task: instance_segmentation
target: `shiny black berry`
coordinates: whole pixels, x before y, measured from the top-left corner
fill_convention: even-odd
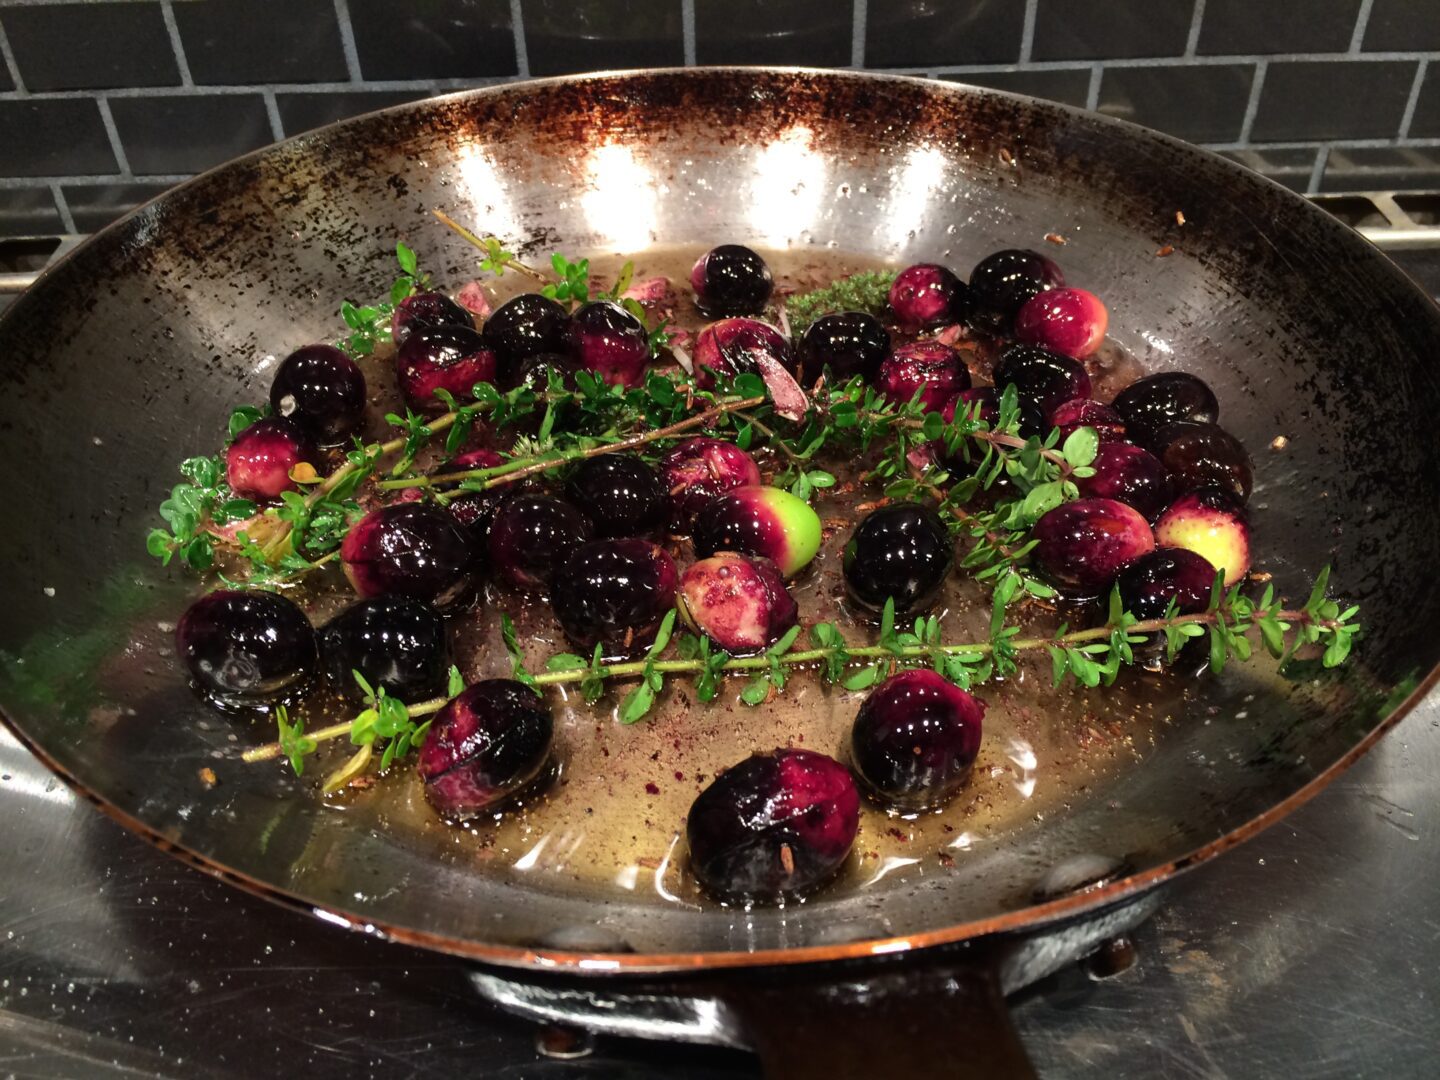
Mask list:
[[[439,292],[422,292],[406,297],[397,304],[392,315],[391,324],[392,339],[397,346],[402,345],[415,329],[443,326],[457,326],[473,330],[474,323],[470,312],[449,297]]]
[[[1253,475],[1250,457],[1241,442],[1216,424],[1188,421],[1179,421],[1165,426],[1155,433],[1153,444],[1156,455],[1170,473],[1177,491],[1191,491],[1207,487],[1218,487],[1232,492],[1243,502],[1248,501],[1253,485]]]
[[[370,512],[350,529],[340,547],[345,574],[361,598],[387,595],[412,597],[445,606],[467,593],[475,561],[475,552],[468,533],[447,511],[430,504],[409,502],[382,507]]]
[[[585,514],[572,504],[555,497],[536,494],[518,494],[505,501],[495,513],[489,529],[488,546],[491,568],[497,581],[523,591],[538,591],[547,588],[556,571],[575,550],[593,537],[593,527]]]
[[[570,477],[567,488],[571,500],[591,519],[597,537],[631,537],[652,535],[667,522],[670,511],[669,497],[657,470],[638,457],[625,454],[606,454],[583,461]]]
[[[690,279],[699,310],[709,318],[734,315],[752,315],[761,313],[769,299],[773,288],[773,277],[764,260],[754,251],[741,245],[728,244],[716,247],[702,256],[693,266]]]
[[[937,805],[951,797],[967,780],[980,746],[986,704],[929,669],[920,668],[896,673],[872,690],[858,712],[850,737],[851,763],[865,786],[880,800],[896,808],[913,809]]]
[[[1021,400],[1031,403],[1043,414],[1048,415],[1068,401],[1089,396],[1092,383],[1083,365],[1079,361],[1037,346],[1018,344],[1009,347],[1002,353],[993,373],[994,384],[1001,391],[1013,384]]]
[[[882,611],[887,599],[894,598],[897,616],[911,615],[927,609],[937,597],[953,562],[953,545],[944,524],[931,509],[912,503],[897,503],[874,510],[857,525],[844,551],[843,570],[848,593],[857,604],[871,611]]]
[[[598,643],[604,660],[630,658],[644,651],[653,640],[663,617],[674,607],[678,572],[672,557],[660,546],[642,539],[596,540],[575,550],[556,573],[551,591],[551,605],[569,640],[583,655],[590,656]]]
[[[856,376],[863,378],[867,384],[874,382],[890,349],[890,337],[879,320],[864,312],[844,312],[823,316],[813,322],[803,335],[798,346],[798,357],[802,366],[802,378],[807,387],[813,384],[828,367],[833,381],[842,383]]]
[[[494,679],[473,684],[448,703],[433,719],[420,753],[417,770],[423,782],[426,800],[444,816],[460,821],[486,810],[529,785],[540,774],[550,756],[554,722],[543,698],[517,680]]]
[[[356,602],[318,631],[321,654],[330,683],[356,701],[364,695],[352,672],[358,670],[374,690],[384,688],[388,695],[411,703],[437,696],[445,691],[451,655],[443,618],[427,603],[406,597],[384,596]]]
[[[317,637],[306,616],[293,602],[275,592],[263,591],[217,590],[194,602],[181,618],[176,627],[176,650],[201,694],[216,707],[225,710],[263,710],[272,704],[293,702],[308,688],[318,667]]]
[[[482,334],[485,342],[496,354],[500,378],[508,383],[513,381],[518,366],[523,359],[536,354],[568,351],[568,313],[558,302],[537,294],[522,294],[500,305],[484,323]]]
[[[333,446],[343,441],[358,428],[364,414],[367,390],[365,378],[356,363],[339,349],[329,345],[316,344],[306,346],[289,355],[277,368],[269,395],[270,404],[275,415],[296,421],[319,446]]]
[[[997,334],[1011,332],[1016,316],[1027,301],[1042,291],[1064,285],[1064,275],[1056,264],[1044,255],[1028,250],[1009,249],[994,253],[979,262],[972,271],[969,283],[969,324],[978,329]]]
[[[1219,414],[1218,402],[1212,390],[1202,379],[1185,372],[1162,372],[1139,379],[1120,393],[1114,400],[1114,408],[1124,419],[1130,439],[1153,450],[1154,438],[1161,428],[1176,421],[1216,422]]]

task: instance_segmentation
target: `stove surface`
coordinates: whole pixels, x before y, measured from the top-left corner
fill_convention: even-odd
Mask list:
[[[758,1075],[751,1059],[737,1052],[601,1039],[588,1056],[564,1061],[537,1053],[535,1029],[480,1002],[460,961],[367,938],[249,897],[151,848],[76,798],[8,735],[0,731],[0,813],[5,841],[0,874],[0,1077],[244,1077],[303,1074],[314,1080],[363,1076],[692,1077],[704,1080]],[[1182,1076],[1429,1077],[1440,1054],[1440,910],[1434,883],[1440,840],[1440,696],[1433,695],[1340,780],[1286,821],[1174,884],[1159,914],[1134,935],[1139,961],[1126,972],[1099,982],[1077,966],[1042,982],[1012,1001],[1017,1026],[1041,1075],[1048,1077]],[[1440,292],[1440,250],[1393,252],[1393,257],[1433,293]]]

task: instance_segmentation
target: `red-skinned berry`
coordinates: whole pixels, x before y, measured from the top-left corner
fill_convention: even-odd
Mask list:
[[[1015,336],[1019,341],[1039,346],[1076,359],[1083,359],[1094,353],[1103,342],[1108,326],[1108,312],[1098,297],[1083,289],[1062,287],[1041,292],[1027,301],[1017,314],[1015,321]]]
[[[695,516],[715,497],[736,488],[761,484],[761,473],[753,458],[734,444],[707,437],[695,437],[679,444],[661,461],[660,470],[663,488],[670,498],[672,527],[685,534],[693,527]]]
[[[514,680],[496,679],[479,682],[465,689],[434,716],[420,752],[417,768],[427,801],[445,817],[460,821],[488,810],[536,780],[550,757],[553,729],[552,717],[542,698],[525,685]]]
[[[935,264],[915,264],[904,269],[896,277],[888,293],[888,305],[901,326],[913,330],[947,325],[965,321],[968,287],[946,267]]]
[[[1146,519],[1133,508],[1112,499],[1088,498],[1063,504],[1042,515],[1031,533],[1038,542],[1034,550],[1034,558],[1048,579],[1059,588],[1076,597],[1099,595],[1108,589],[1122,569],[1133,560],[1155,548],[1155,538]]]
[[[716,647],[736,656],[760,653],[798,622],[798,608],[777,567],[769,559],[730,552],[722,552],[691,565],[681,577],[677,597],[677,604],[681,619],[692,629],[707,636]]]
[[[896,673],[872,690],[857,714],[850,738],[851,764],[864,787],[885,804],[900,809],[918,809],[939,805],[953,796],[967,781],[980,747],[986,704],[929,669],[920,668]]]
[[[898,346],[882,364],[877,381],[878,388],[893,404],[907,404],[919,391],[921,404],[926,412],[940,412],[961,392],[970,388],[971,380],[968,369],[956,350],[934,339],[921,339]]]
[[[303,462],[313,467],[317,459],[316,451],[302,428],[294,422],[277,416],[260,419],[238,434],[226,451],[227,484],[238,497],[255,500],[268,500],[278,498],[282,492],[297,490],[299,486],[291,477],[292,470]]]

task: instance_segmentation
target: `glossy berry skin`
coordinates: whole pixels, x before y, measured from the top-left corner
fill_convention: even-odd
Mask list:
[[[1135,381],[1114,399],[1113,407],[1124,418],[1131,440],[1152,450],[1155,433],[1168,424],[1178,421],[1216,422],[1219,414],[1218,401],[1208,385],[1196,376],[1183,372],[1160,372]]]
[[[1034,345],[1019,344],[1010,346],[1002,353],[993,373],[995,387],[1002,390],[1013,383],[1020,398],[1031,403],[1043,414],[1048,415],[1066,402],[1079,398],[1088,398],[1091,391],[1091,381],[1083,365],[1075,359]]]
[[[468,532],[474,551],[488,554],[488,540],[490,527],[499,508],[513,493],[500,488],[482,492],[466,492],[459,495],[446,504],[445,510]]]
[[[881,801],[897,809],[918,809],[936,806],[950,799],[967,781],[981,744],[985,703],[929,669],[912,669],[893,675],[872,690],[858,712],[850,737],[851,764],[862,785]]]
[[[1087,398],[1077,398],[1063,403],[1051,411],[1047,419],[1048,426],[1060,429],[1061,445],[1078,427],[1087,426],[1095,430],[1101,444],[1126,441],[1126,427],[1121,415],[1110,406]]]
[[[971,387],[970,373],[964,362],[954,349],[934,339],[921,339],[900,345],[882,362],[876,386],[894,404],[908,403],[917,391],[921,392],[920,403],[926,412],[941,412],[957,394]]]
[[[807,894],[828,881],[843,865],[857,836],[859,819],[859,793],[847,768],[827,756],[807,750],[778,749],[766,754],[757,754],[725,770],[697,798],[688,811],[686,829],[691,869],[699,883],[711,894],[726,902],[771,902]]]
[[[191,675],[195,686],[211,705],[226,711],[263,710],[272,704],[293,702],[308,688],[319,665],[315,632],[303,612],[289,599],[269,591],[216,590],[194,602],[177,623],[175,640],[177,654]]]
[[[503,464],[504,458],[497,451],[487,448],[475,448],[461,452],[447,462],[444,471],[449,472],[453,471],[476,470],[493,468]]]
[[[1231,491],[1243,502],[1248,501],[1252,489],[1253,475],[1249,455],[1240,441],[1214,423],[1180,421],[1165,426],[1156,433],[1154,444],[1156,454],[1170,472],[1177,490],[1186,491],[1212,486]]]
[[[897,616],[914,615],[933,605],[953,563],[953,545],[946,527],[933,510],[914,503],[895,503],[872,511],[856,527],[843,553],[843,571],[848,593],[857,604],[870,611],[881,611],[889,597],[894,599]]]
[[[575,373],[583,368],[580,361],[568,353],[537,353],[521,359],[509,374],[509,379],[506,385],[510,387],[525,386],[537,392],[546,392],[549,388],[552,374],[557,377],[563,389],[573,391],[576,387],[574,379]]]
[[[1116,582],[1124,609],[1141,620],[1159,619],[1164,617],[1172,599],[1176,602],[1178,615],[1195,614],[1207,609],[1217,570],[1202,556],[1186,549],[1161,547],[1136,559],[1122,570]]]
[[[570,499],[592,522],[597,538],[650,536],[660,529],[669,518],[670,500],[659,474],[641,458],[626,454],[606,454],[583,461],[571,476],[566,488]]]
[[[763,365],[776,364],[788,371],[793,366],[790,343],[779,330],[769,324],[753,318],[728,318],[710,324],[703,328],[696,337],[692,357],[696,382],[701,389],[713,388],[716,374],[729,378],[745,373],[761,373]]]
[[[1155,525],[1156,541],[1164,547],[1186,549],[1202,557],[1216,570],[1224,570],[1227,589],[1241,581],[1249,571],[1251,563],[1250,531],[1243,506],[1230,492],[1215,487],[1185,493],[1178,498],[1158,518]]]
[[[294,422],[280,417],[267,417],[259,420],[238,434],[226,451],[226,472],[228,484],[237,497],[255,500],[276,499],[282,492],[296,490],[299,485],[290,478],[290,471],[303,462],[315,465],[317,453],[302,428]]]
[[[498,581],[520,591],[539,591],[546,588],[557,570],[574,551],[593,537],[593,528],[587,517],[572,504],[551,496],[532,494],[520,494],[507,499],[495,513],[489,529],[488,548],[493,574]]]
[[[935,264],[915,264],[901,271],[894,280],[888,294],[889,307],[902,327],[913,330],[947,325],[964,321],[967,309],[968,287],[946,267]]]
[[[765,557],[773,561],[784,577],[792,577],[811,562],[819,549],[822,534],[819,518],[807,503],[786,491],[773,487],[757,485],[738,488],[712,499],[696,518],[693,537],[696,557],[705,558],[724,550]]]
[[[1039,293],[1026,302],[1016,315],[1014,334],[1019,341],[1039,346],[1076,359],[1083,359],[1094,353],[1103,342],[1108,326],[1108,311],[1098,297],[1083,289],[1060,287]]]
[[[456,326],[474,330],[473,319],[469,311],[447,296],[438,292],[423,292],[414,294],[401,300],[392,313],[391,328],[392,339],[397,346],[402,345],[412,332],[418,329],[446,326]]]
[[[643,385],[650,358],[647,330],[641,321],[618,304],[606,299],[585,304],[574,313],[570,320],[569,335],[572,353],[582,367],[593,372],[609,383],[632,387]]]
[[[842,383],[856,376],[862,377],[867,384],[874,381],[890,349],[890,336],[879,320],[865,312],[843,312],[823,316],[811,324],[803,334],[797,350],[803,381],[807,387],[813,385],[827,367],[834,382]]]
[[[542,698],[517,680],[493,679],[474,684],[455,697],[434,717],[419,755],[417,768],[427,801],[443,816],[458,821],[482,813],[524,788],[540,774],[550,756],[553,733],[553,719]]]
[[[468,534],[450,514],[435,505],[410,502],[378,508],[365,515],[346,535],[340,548],[346,576],[360,597],[405,596],[444,606],[468,591],[474,553]]]
[[[387,596],[356,602],[325,625],[318,634],[323,665],[332,685],[353,700],[360,700],[364,694],[352,673],[357,670],[377,690],[383,687],[388,695],[413,704],[445,692],[451,657],[444,620],[428,603],[405,597]]]
[[[434,392],[440,388],[462,401],[473,400],[473,387],[480,382],[495,383],[497,370],[495,353],[485,345],[481,334],[470,328],[455,326],[437,326],[415,329],[396,353],[396,367],[400,388],[407,404],[416,411],[436,413],[445,410],[446,405]]]
[[[569,346],[568,313],[559,303],[540,294],[521,294],[499,306],[484,323],[482,334],[486,345],[495,352],[500,378],[508,383],[512,381],[521,361],[534,354],[567,352]]]
[[[1112,499],[1085,498],[1058,506],[1044,514],[1035,525],[1032,535],[1038,541],[1033,557],[1051,583],[1074,597],[1095,596],[1107,590],[1123,567],[1156,547],[1155,538],[1146,519],[1133,508]]]
[[[754,251],[741,245],[726,244],[716,247],[699,258],[692,268],[690,280],[699,310],[707,317],[754,315],[762,312],[773,291],[773,277],[765,261]]]
[[[972,271],[969,282],[969,323],[972,327],[993,334],[1009,333],[1021,308],[1034,296],[1046,290],[1063,286],[1065,282],[1060,268],[1046,256],[1029,250],[1009,249],[996,252],[981,260]]]
[[[678,532],[687,533],[692,529],[696,515],[716,496],[741,487],[761,484],[761,474],[754,460],[747,452],[728,442],[706,437],[696,437],[679,444],[661,461],[660,470],[663,487],[670,499],[672,527]]]
[[[725,551],[690,565],[680,579],[677,604],[681,620],[695,632],[706,635],[716,647],[736,657],[760,653],[798,622],[798,608],[777,567],[769,559]]]
[[[1075,483],[1082,497],[1116,500],[1137,509],[1148,521],[1153,521],[1169,503],[1173,493],[1169,475],[1160,460],[1142,448],[1124,442],[1112,442],[1101,445],[1092,466],[1095,471],[1093,476],[1077,479]]]
[[[650,645],[661,622],[674,605],[679,573],[671,556],[660,546],[640,538],[592,541],[575,550],[556,573],[551,591],[553,611],[572,644],[588,658],[600,644],[603,660],[617,660],[637,656]]]
[[[334,446],[344,441],[360,426],[365,410],[367,389],[364,376],[355,362],[339,349],[329,345],[307,345],[288,356],[278,367],[271,385],[269,400],[273,414],[296,422],[318,446]]]

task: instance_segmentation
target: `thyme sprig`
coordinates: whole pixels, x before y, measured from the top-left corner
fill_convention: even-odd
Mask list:
[[[908,630],[897,626],[893,603],[886,604],[875,644],[851,644],[833,621],[811,625],[804,645],[797,626],[759,656],[731,657],[702,636],[674,633],[675,612],[669,613],[642,660],[602,664],[598,647],[590,659],[569,652],[553,655],[539,674],[526,669],[513,625],[502,615],[502,633],[515,675],[539,693],[546,686],[577,685],[588,704],[599,700],[611,680],[639,680],[617,706],[618,719],[629,725],[649,714],[670,676],[690,676],[698,701],[714,701],[726,675],[749,676],[739,698],[752,707],[785,690],[793,669],[811,669],[826,683],[854,691],[868,688],[899,669],[926,665],[966,689],[1015,674],[1025,655],[1048,655],[1056,688],[1068,679],[1087,688],[1112,684],[1122,668],[1138,663],[1148,655],[1138,648],[1163,639],[1166,658],[1172,661],[1188,641],[1209,636],[1210,666],[1219,673],[1232,660],[1247,661],[1254,653],[1253,637],[1283,665],[1302,647],[1317,647],[1323,667],[1333,668],[1346,661],[1359,630],[1357,605],[1344,608],[1327,596],[1329,568],[1320,572],[1304,606],[1286,609],[1268,584],[1259,601],[1242,594],[1237,586],[1225,591],[1219,574],[1206,611],[1180,615],[1173,604],[1161,618],[1141,620],[1124,610],[1117,591],[1112,591],[1104,623],[1076,631],[1062,625],[1054,634],[1023,636],[1023,627],[1005,622],[1006,608],[1019,584],[997,583],[988,638],[947,643],[937,616],[919,617]],[[281,710],[275,711],[280,740],[244,753],[247,763],[287,756],[299,773],[304,757],[324,741],[376,729],[374,704],[352,720],[306,734]],[[398,707],[409,718],[438,712],[449,697]],[[450,697],[462,688],[457,672],[452,678]]]

